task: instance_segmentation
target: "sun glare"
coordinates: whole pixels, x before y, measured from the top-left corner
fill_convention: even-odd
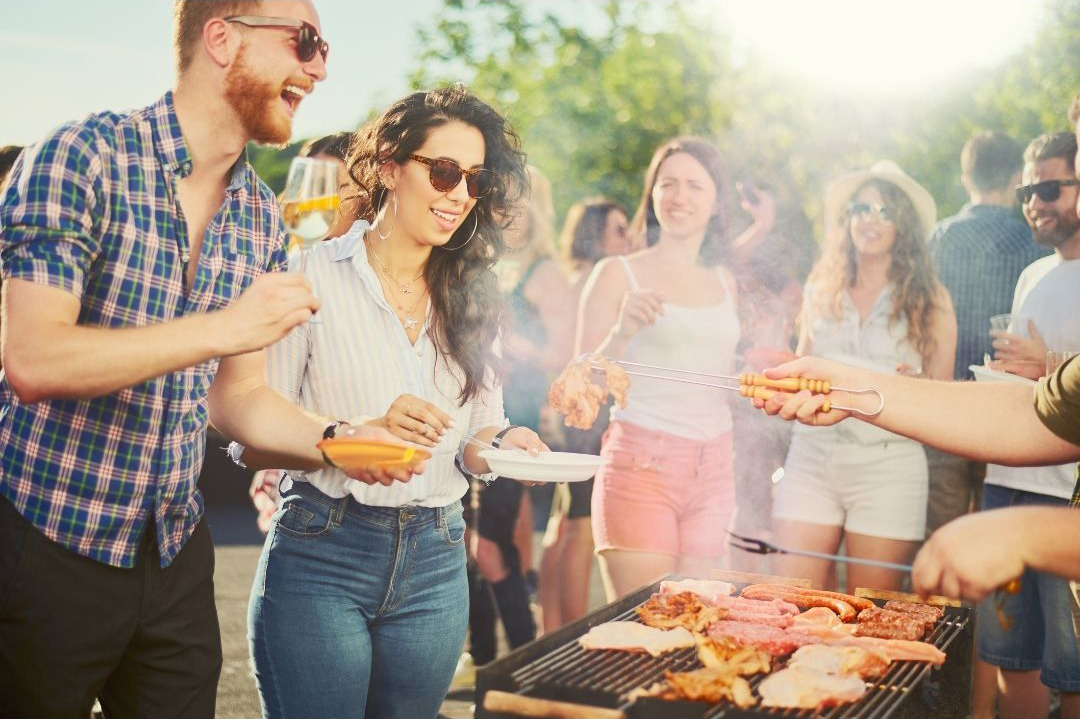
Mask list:
[[[731,34],[738,62],[761,62],[824,91],[868,97],[913,94],[932,89],[1003,60],[1032,40],[1043,11],[1041,3],[1010,0],[953,1],[895,0],[740,0],[733,2],[710,2]]]

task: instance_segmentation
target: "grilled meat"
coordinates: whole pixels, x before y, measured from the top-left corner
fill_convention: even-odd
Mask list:
[[[866,684],[857,676],[828,674],[817,669],[804,666],[786,668],[771,675],[758,685],[758,690],[762,698],[762,705],[768,707],[810,709],[817,709],[858,700],[866,693]]]
[[[803,666],[813,668],[829,674],[855,674],[864,678],[874,678],[882,676],[890,665],[890,661],[884,654],[864,647],[849,646],[806,645],[800,648],[794,653],[788,662],[787,667]]]
[[[928,626],[925,619],[915,615],[876,607],[861,611],[858,616],[858,623],[855,629],[855,636],[876,637],[886,639],[920,640],[925,636]],[[929,627],[934,626],[932,621]]]
[[[695,593],[687,591],[676,593],[657,593],[635,610],[643,623],[651,627],[664,628],[682,627],[691,631],[704,631],[708,625],[724,617],[726,610],[704,604]]]
[[[586,649],[610,649],[635,652],[644,652],[654,656],[682,648],[695,646],[694,637],[685,629],[680,627],[667,631],[646,626],[637,622],[615,621],[594,626],[584,635],[579,638],[579,643]]]

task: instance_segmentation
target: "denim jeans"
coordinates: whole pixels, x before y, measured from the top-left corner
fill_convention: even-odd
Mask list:
[[[464,641],[468,618],[468,592],[461,502],[442,508],[390,508],[361,505],[351,497],[332,499],[308,484],[296,481],[287,493],[265,541],[249,604],[249,641],[264,717],[435,717],[449,687]]]
[[[1021,590],[1015,596],[996,592],[978,604],[977,631],[980,658],[993,665],[1010,671],[1026,671],[1041,670],[1040,678],[1045,685],[1063,692],[1080,692],[1080,645],[1073,623],[1072,600],[1069,582],[1060,577],[1029,570],[1021,575]],[[1068,501],[1056,497],[987,484],[982,494],[984,510],[1015,506],[1066,506]],[[998,619],[998,609],[1011,623],[1008,629],[1003,628]]]

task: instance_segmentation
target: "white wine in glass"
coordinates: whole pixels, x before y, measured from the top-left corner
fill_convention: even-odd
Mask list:
[[[337,193],[338,183],[338,164],[329,161],[302,157],[296,157],[291,162],[285,189],[281,197],[282,215],[285,224],[296,244],[299,255],[299,272],[305,272],[308,250],[326,237],[336,218],[341,203]],[[317,323],[318,319],[312,318],[310,322]]]

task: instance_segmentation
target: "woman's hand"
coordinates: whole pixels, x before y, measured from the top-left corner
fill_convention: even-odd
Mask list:
[[[550,448],[542,441],[536,432],[526,427],[519,426],[512,429],[503,436],[500,446],[504,448],[525,450],[530,456],[537,456],[542,452],[551,452]],[[541,483],[528,481],[520,481],[524,486],[534,486]]]
[[[371,485],[378,484],[389,486],[396,482],[408,482],[415,475],[424,473],[427,463],[422,461],[413,464],[406,468],[389,469],[375,465],[345,469],[341,468],[342,472],[352,479]],[[399,443],[397,438],[381,426],[365,426],[345,425],[339,431],[335,437],[366,439]],[[372,425],[378,420],[374,420],[365,424]]]
[[[614,329],[616,335],[625,339],[631,338],[645,327],[654,324],[659,316],[664,315],[663,302],[663,297],[659,292],[649,289],[640,289],[629,291],[624,295]]]
[[[366,422],[369,426],[381,427],[387,430],[395,437],[427,447],[434,447],[446,432],[453,427],[453,421],[449,415],[431,403],[409,394],[401,394],[390,406],[385,415]]]

